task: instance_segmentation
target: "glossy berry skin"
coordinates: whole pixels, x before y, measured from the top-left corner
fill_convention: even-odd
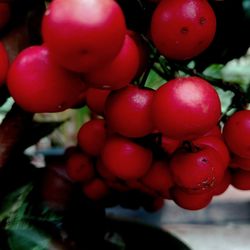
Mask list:
[[[138,47],[134,40],[128,35],[126,35],[123,45],[121,49],[115,58],[111,61],[105,64],[100,67],[89,72],[84,75],[83,76],[84,81],[87,82],[90,87],[113,90],[122,88],[122,87],[126,86],[133,80],[137,73],[140,67],[140,52]]]
[[[152,152],[149,150],[141,146],[126,138],[119,136],[113,136],[108,138],[101,153],[101,158],[104,164],[108,169],[112,173],[116,176],[124,180],[128,180],[135,179],[142,177],[147,172],[151,165],[152,159]]]
[[[231,151],[233,153],[241,157],[246,158],[250,158],[250,139],[249,141],[250,135],[250,110],[241,110],[243,111],[238,111],[231,115],[227,121],[226,122],[223,128],[223,136],[227,145]]]
[[[75,152],[71,153],[66,162],[66,170],[68,175],[73,181],[80,182],[86,182],[92,179],[95,175],[93,164],[90,157],[87,155],[81,152]]]
[[[164,0],[158,5],[153,14],[151,22],[151,33],[152,39],[156,47],[162,54],[168,58],[176,60],[183,60],[190,59],[198,55],[208,48],[213,40],[216,30],[216,18],[213,10],[207,0]]]
[[[209,193],[198,193],[192,194],[180,188],[174,188],[172,192],[172,196],[175,203],[182,208],[189,210],[199,210],[204,208],[208,206],[212,200],[212,194],[208,192]]]
[[[178,140],[187,140],[195,138],[203,134],[213,128],[219,120],[221,112],[221,105],[219,97],[214,88],[206,81],[198,77],[184,77],[171,80],[157,89],[155,95],[152,106],[152,114],[154,123],[157,129],[170,138]]]
[[[42,36],[44,41],[52,52],[55,59],[65,67],[73,71],[84,72],[102,65],[104,63],[111,60],[117,55],[121,48],[125,37],[126,31],[125,19],[122,11],[118,4],[112,0],[90,0],[54,0],[49,6],[43,17],[42,24]]]
[[[86,92],[86,103],[89,109],[94,113],[100,115],[104,116],[104,110],[105,104],[107,97],[111,91],[110,90],[93,88],[88,88]]]
[[[99,155],[105,143],[105,142],[107,135],[106,123],[104,119],[102,119],[96,118],[98,119],[94,119],[90,120],[82,125],[79,130],[77,136],[77,140],[78,144],[83,151],[90,155],[95,156]]]
[[[190,189],[190,191],[206,191],[211,189],[217,182],[221,181],[224,171],[221,173],[221,171],[217,171],[214,169],[222,169],[222,163],[217,152],[213,148],[205,147],[194,152],[190,152],[185,150],[181,150],[175,153],[170,161],[170,170],[174,180],[175,184],[186,189]]]
[[[233,170],[232,174],[231,185],[240,190],[250,190],[250,171],[245,170],[241,169],[238,169],[234,171]]]
[[[66,70],[58,65],[51,59],[50,52],[45,46],[33,46],[25,49],[16,57],[9,70],[7,80],[7,85],[10,93],[18,105],[22,107],[25,110],[31,112],[59,112],[72,107],[78,100],[80,94],[85,91],[86,86],[80,79],[78,75]]]
[[[124,136],[131,137],[142,137],[152,132],[153,128],[152,117],[151,113],[152,103],[155,91],[151,89],[143,89],[133,85],[129,85],[129,86],[113,92],[108,96],[105,105],[105,118],[109,127],[114,131]]]
[[[161,197],[166,198],[169,196],[169,190],[173,185],[174,183],[172,179],[168,163],[165,161],[158,161],[154,162],[149,170],[146,174],[142,179],[143,184],[157,192]]]
[[[0,43],[0,59],[1,57],[0,64],[0,86],[2,86],[5,82],[7,75],[7,74],[9,67],[9,61],[8,54],[3,43],[1,41]]]

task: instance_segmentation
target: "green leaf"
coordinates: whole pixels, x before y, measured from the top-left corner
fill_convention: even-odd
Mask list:
[[[250,85],[250,50],[248,50],[247,54],[239,58],[234,59],[230,61],[225,65],[221,71],[223,80],[228,82],[232,82],[240,85],[244,91],[247,91]]]
[[[24,217],[26,209],[28,205],[26,199],[28,195],[31,191],[33,187],[31,184],[29,184],[9,194],[3,201],[0,208],[0,221],[7,219],[8,223],[12,223],[13,220],[20,220]]]
[[[7,232],[9,236],[8,240],[9,244],[11,250],[47,250],[51,241],[51,240],[48,235],[47,236],[44,232],[40,231],[36,228],[31,226],[26,223],[18,223],[14,225],[13,225],[9,228],[8,228]]]
[[[203,72],[204,75],[210,77],[214,78],[215,79],[222,79],[222,70],[224,66],[225,65],[219,64],[212,64],[208,66]]]
[[[219,88],[215,88],[220,98],[221,104],[222,113],[225,113],[228,109],[232,102],[232,98],[234,97],[234,93],[228,90],[229,91],[223,91],[223,90]]]
[[[155,70],[151,70],[147,79],[145,86],[146,86],[153,89],[157,89],[163,84],[167,81],[159,75]]]

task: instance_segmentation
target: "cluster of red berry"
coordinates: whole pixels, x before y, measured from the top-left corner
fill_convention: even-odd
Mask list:
[[[169,80],[156,89],[134,84],[134,80],[143,78],[145,70],[149,65],[152,49],[149,44],[154,46],[153,51],[171,60],[188,60],[198,55],[208,48],[214,37],[216,30],[216,18],[213,10],[206,0],[167,0],[157,1],[148,32],[142,36],[134,31],[128,30],[124,14],[119,1],[109,0],[52,0],[43,16],[41,31],[43,44],[29,47],[20,52],[8,70],[7,85],[10,93],[18,105],[29,112],[58,112],[66,109],[87,105],[93,115],[92,119],[82,125],[77,135],[78,146],[66,150],[66,171],[71,180],[81,184],[83,192],[87,197],[96,200],[113,197],[113,201],[121,202],[116,193],[130,193],[134,191],[141,195],[141,205],[148,209],[159,209],[165,199],[171,199],[184,208],[194,210],[206,207],[215,195],[222,194],[230,184],[241,189],[249,189],[250,169],[250,111],[236,111],[225,124],[221,123],[221,105],[219,96],[211,84],[202,78],[195,76],[179,77]]]

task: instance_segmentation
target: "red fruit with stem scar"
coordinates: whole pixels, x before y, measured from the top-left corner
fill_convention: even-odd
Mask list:
[[[212,148],[207,146],[203,146],[205,147],[193,150],[189,150],[184,149],[180,150],[174,154],[170,162],[170,170],[173,177],[174,182],[179,186],[186,189],[190,189],[190,191],[196,191],[201,192],[209,190],[218,182],[222,179],[225,169],[221,160],[218,153]]]
[[[213,10],[207,0],[162,0],[153,13],[151,24],[151,33],[152,39],[156,47],[162,54],[168,58],[176,60],[183,60],[190,59],[198,55],[208,48],[214,38],[216,30],[216,17]]]

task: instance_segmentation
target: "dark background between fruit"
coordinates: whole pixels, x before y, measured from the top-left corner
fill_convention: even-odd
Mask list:
[[[48,249],[135,249],[147,247],[151,249],[190,249],[173,236],[157,228],[131,221],[106,218],[104,207],[100,204],[83,197],[77,186],[72,187],[57,167],[62,159],[60,150],[58,153],[52,149],[43,151],[46,164],[55,168],[36,168],[30,161],[30,157],[23,154],[25,149],[38,143],[40,139],[48,136],[69,121],[61,119],[54,121],[42,122],[32,121],[33,115],[26,112],[16,105],[12,105],[0,127],[0,249],[11,250]],[[215,11],[217,19],[217,27],[215,39],[207,50],[196,58],[196,70],[201,72],[211,64],[225,64],[232,59],[242,57],[250,46],[250,9],[244,8],[243,1],[229,0],[220,1],[210,0],[209,2]],[[11,5],[10,20],[0,32],[1,39],[7,39],[13,57],[21,50],[30,45],[40,44],[42,40],[40,30],[41,19],[45,10],[45,0],[8,0],[0,2],[7,2]],[[145,1],[125,0],[117,0],[124,12],[128,28],[144,34],[157,4]],[[42,202],[41,189],[46,197],[55,204],[68,204],[66,209],[55,206],[50,207]],[[1,105],[5,104],[9,94],[5,86],[0,88],[0,101]],[[130,193],[123,201],[126,207],[126,200],[134,199],[134,207],[137,208],[138,195]],[[235,100],[237,106],[241,106],[241,100]],[[49,176],[46,183],[44,185],[44,175]],[[55,140],[55,146],[63,146]],[[181,67],[186,63],[181,63],[176,67]],[[72,119],[77,119],[79,115],[74,115]],[[72,193],[69,201],[67,194]],[[18,34],[25,34],[25,39]],[[78,110],[83,115],[86,111]],[[17,44],[15,39],[21,39]]]

